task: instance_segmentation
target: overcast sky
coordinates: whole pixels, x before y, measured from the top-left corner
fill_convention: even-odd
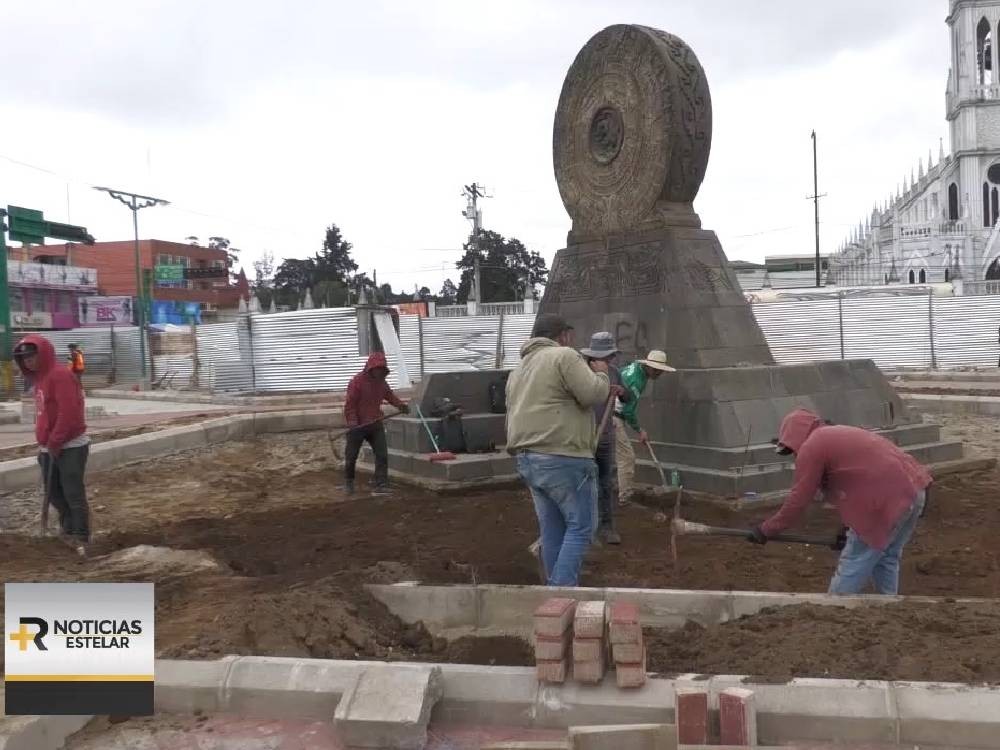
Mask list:
[[[229,237],[242,251],[249,276],[253,259],[266,249],[281,257],[304,257],[320,249],[325,225],[334,221],[353,244],[355,261],[397,289],[426,284],[436,292],[452,268],[470,225],[462,216],[461,186],[478,180],[494,197],[483,203],[484,227],[519,239],[551,260],[570,228],[552,173],[550,128],[563,77],[579,48],[598,30],[614,23],[637,22],[677,33],[694,48],[707,72],[714,100],[714,141],[708,175],[695,205],[706,227],[718,232],[729,259],[761,260],[766,254],[813,252],[811,129],[819,133],[822,250],[832,252],[875,202],[883,200],[945,138],[944,93],[948,69],[947,0],[757,0],[502,0],[390,0],[261,2],[254,0],[49,0],[5,5],[0,56],[5,82],[0,100],[0,203],[43,209],[47,218],[86,225],[99,241],[131,238],[130,212],[89,186],[110,185],[169,199],[173,205],[140,212],[140,236],[180,241],[188,235]]]

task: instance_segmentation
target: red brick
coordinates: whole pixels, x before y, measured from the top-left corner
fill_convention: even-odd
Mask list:
[[[613,645],[613,656],[616,663],[627,664],[634,664],[642,661],[644,653],[644,645],[641,641],[638,643],[621,643]]]
[[[722,744],[743,747],[754,747],[757,743],[757,733],[756,710],[753,691],[739,688],[731,688],[723,691],[719,696],[720,738]]]
[[[574,633],[576,637],[592,639],[603,638],[605,634],[606,612],[606,604],[602,601],[588,601],[577,604],[574,620]]]
[[[535,659],[541,661],[555,661],[564,659],[569,655],[570,645],[572,641],[572,632],[568,629],[562,636],[553,638],[546,636],[535,635]]]
[[[647,678],[646,659],[646,654],[643,650],[641,661],[633,663],[616,663],[616,677],[619,688],[625,689],[642,687],[645,683]]]
[[[572,652],[574,662],[580,662],[606,660],[604,642],[602,638],[583,638],[575,637],[572,642],[573,647]]]
[[[561,684],[565,682],[567,674],[567,659],[562,660],[540,661],[536,661],[536,670],[537,678],[540,682]]]
[[[552,598],[547,600],[535,611],[534,620],[534,631],[536,635],[557,638],[562,636],[570,627],[575,613],[576,601],[572,599],[562,598]]]
[[[596,660],[586,661],[575,661],[573,665],[573,675],[575,680],[580,683],[587,684],[599,684],[603,680],[606,670],[606,661],[603,657]]]
[[[642,642],[642,631],[638,605],[631,602],[615,602],[611,606],[609,631],[611,644],[637,644]]]
[[[677,728],[678,744],[685,745],[704,745],[708,744],[709,723],[708,718],[708,693],[702,690],[682,688],[676,688],[676,712],[675,721]]]

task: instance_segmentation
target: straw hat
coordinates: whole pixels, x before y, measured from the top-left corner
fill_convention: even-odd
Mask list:
[[[665,372],[676,372],[675,368],[668,365],[666,361],[666,355],[663,351],[657,350],[652,350],[645,359],[637,360],[641,364],[647,366],[653,369]]]

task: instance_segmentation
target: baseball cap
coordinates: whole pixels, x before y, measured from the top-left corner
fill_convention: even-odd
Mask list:
[[[545,338],[554,339],[567,330],[574,330],[573,326],[568,323],[562,316],[551,313],[537,315],[531,334],[532,338]]]

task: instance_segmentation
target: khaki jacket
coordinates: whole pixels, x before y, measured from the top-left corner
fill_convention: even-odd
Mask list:
[[[521,348],[521,363],[511,374],[507,383],[507,450],[512,453],[527,451],[561,456],[593,458],[596,448],[595,425],[593,407],[605,402],[609,395],[608,375],[593,372],[579,352],[546,338],[532,338]]]

